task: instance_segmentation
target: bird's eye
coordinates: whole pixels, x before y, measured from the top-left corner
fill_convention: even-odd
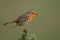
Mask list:
[[[34,14],[33,12],[32,14]]]

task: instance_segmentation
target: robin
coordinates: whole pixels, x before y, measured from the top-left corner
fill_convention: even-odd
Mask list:
[[[15,23],[17,27],[18,26],[22,26],[31,22],[35,15],[36,16],[37,15],[35,11],[29,11],[19,17],[17,19],[10,22],[7,22],[2,25],[12,24],[10,23]]]

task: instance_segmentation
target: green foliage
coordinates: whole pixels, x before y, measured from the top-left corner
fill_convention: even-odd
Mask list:
[[[28,33],[28,30],[24,28],[22,31],[21,38],[20,36],[19,40],[37,40],[35,34],[31,33]]]

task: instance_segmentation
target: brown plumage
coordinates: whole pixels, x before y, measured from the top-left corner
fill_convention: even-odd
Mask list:
[[[15,23],[16,25],[17,27],[17,25],[22,26],[25,24],[27,24],[31,22],[33,18],[36,14],[37,13],[33,11],[29,11],[19,17],[17,19],[10,22],[7,22],[2,25],[12,24],[10,23]]]

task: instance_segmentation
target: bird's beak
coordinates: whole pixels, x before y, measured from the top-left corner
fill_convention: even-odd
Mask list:
[[[37,15],[39,15],[35,12],[33,12]]]
[[[34,15],[39,15],[34,11],[31,12],[36,14]]]
[[[37,13],[36,15],[38,15]]]

